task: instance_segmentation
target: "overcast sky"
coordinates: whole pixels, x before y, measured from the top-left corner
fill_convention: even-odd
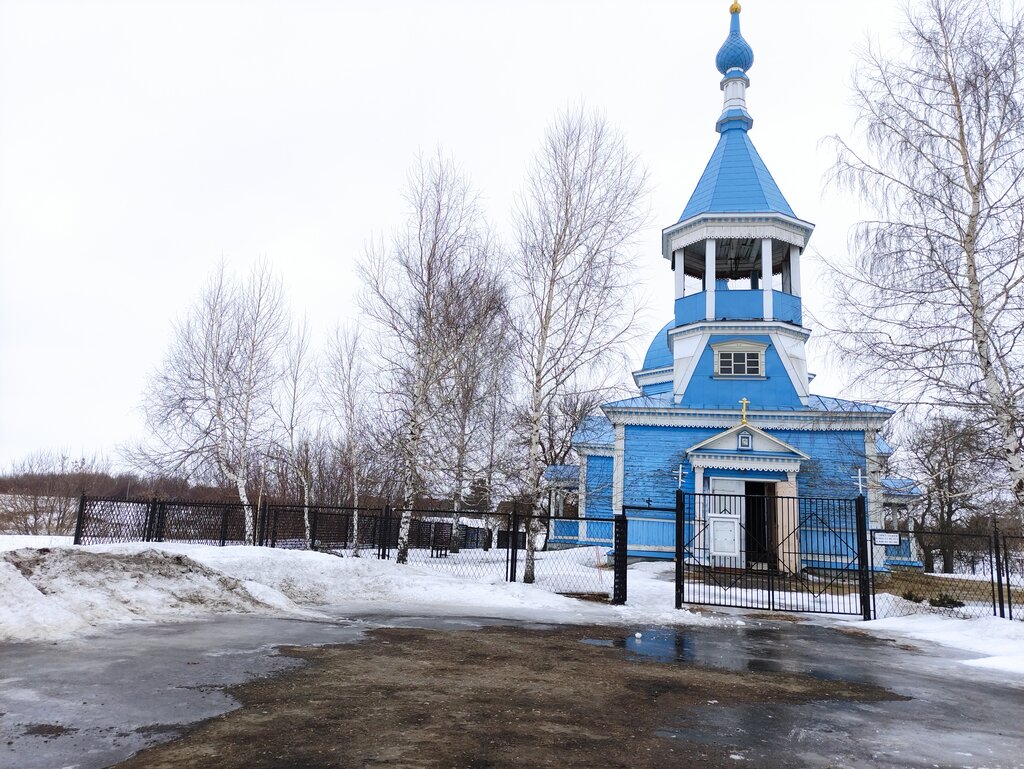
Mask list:
[[[284,279],[294,307],[324,336],[341,320],[357,317],[355,265],[368,238],[400,221],[406,172],[418,152],[442,145],[470,173],[498,230],[506,230],[511,201],[546,125],[556,112],[579,101],[604,112],[650,169],[652,221],[643,235],[635,286],[646,296],[651,333],[672,316],[672,273],[660,254],[660,230],[677,220],[718,139],[713,127],[723,104],[713,57],[728,31],[730,0],[600,2],[596,0],[378,2],[78,0],[0,0],[0,467],[37,448],[109,453],[141,432],[139,393],[166,350],[172,321],[193,301],[221,257],[238,272],[264,257]],[[892,1],[746,0],[742,15],[744,34],[756,52],[747,103],[755,122],[751,136],[797,215],[817,224],[811,251],[841,255],[858,209],[849,199],[821,187],[831,156],[821,138],[854,132],[849,86],[856,48],[869,39],[890,39],[899,13]],[[813,342],[810,355],[818,394],[841,394],[850,382]],[[820,314],[827,304],[812,271],[804,278],[805,306]]]

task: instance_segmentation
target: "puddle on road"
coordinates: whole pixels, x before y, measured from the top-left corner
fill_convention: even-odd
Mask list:
[[[859,683],[885,685],[886,681],[878,676],[875,669],[863,663],[877,652],[872,641],[857,643],[832,631],[805,628],[749,626],[731,629],[715,628],[645,628],[638,635],[631,633],[624,637],[583,639],[584,644],[622,649],[630,662],[678,663],[733,672],[799,673],[823,680],[846,680]]]
[[[604,639],[598,638],[583,639],[583,644],[624,650],[630,661],[669,663],[682,663],[737,672],[806,672],[796,665],[787,665],[782,661],[752,654],[746,649],[720,639],[715,642],[692,631],[667,629],[649,629],[640,633],[621,638]]]

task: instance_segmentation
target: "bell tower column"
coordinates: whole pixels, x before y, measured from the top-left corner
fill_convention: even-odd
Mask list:
[[[773,320],[773,314],[772,269],[772,239],[765,238],[761,240],[761,283],[763,298],[763,316],[764,320]]]
[[[790,245],[790,253],[789,264],[790,274],[790,293],[795,296],[802,296],[801,290],[800,265],[801,249],[795,245]]]
[[[704,287],[706,302],[706,320],[714,320],[716,311],[715,302],[716,270],[715,266],[716,262],[716,241],[712,239],[705,240],[705,264]]]

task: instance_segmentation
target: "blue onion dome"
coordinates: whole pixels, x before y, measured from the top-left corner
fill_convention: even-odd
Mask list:
[[[737,68],[745,72],[751,68],[754,60],[754,55],[751,47],[742,36],[740,29],[740,12],[741,8],[738,2],[734,2],[730,8],[731,22],[729,35],[719,50],[716,57],[716,66],[720,73],[724,75],[731,69]]]

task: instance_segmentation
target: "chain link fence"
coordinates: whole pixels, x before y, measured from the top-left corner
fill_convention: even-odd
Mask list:
[[[396,560],[403,514],[389,507],[369,508],[292,504],[264,504],[257,507],[231,503],[173,500],[121,500],[81,497],[76,525],[75,544],[88,545],[135,542],[169,542],[222,546],[250,544],[278,548],[312,550],[347,557],[357,556]],[[487,514],[470,511],[413,509],[409,511],[407,564],[465,580],[483,583],[528,581],[551,592],[597,600],[612,599],[612,520],[594,518],[590,530],[607,530],[607,537],[585,546],[559,548],[551,533],[567,524],[586,527],[587,519],[558,519],[521,515],[516,507],[510,514]]]
[[[908,532],[872,531],[874,616],[879,618],[924,613],[959,618],[993,616],[1024,621],[1024,538],[1005,536],[994,530],[990,533],[922,531]]]

